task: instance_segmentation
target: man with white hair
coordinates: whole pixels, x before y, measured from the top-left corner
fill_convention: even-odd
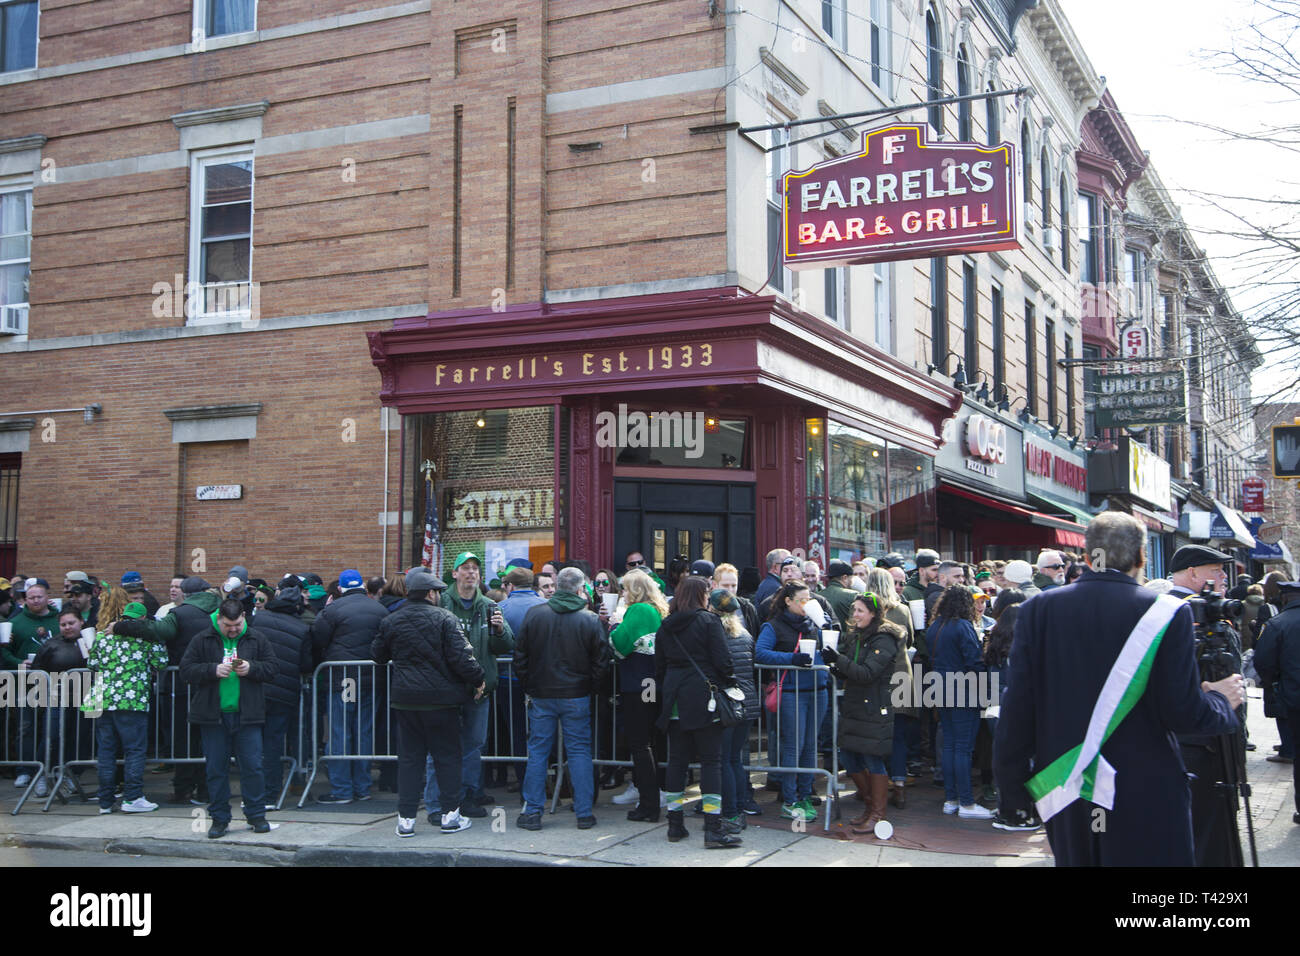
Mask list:
[[[802,574],[805,582],[811,591],[816,593],[822,590],[821,579],[821,569],[816,561],[809,560],[804,562],[802,566]]]
[[[1041,591],[1046,591],[1065,584],[1066,563],[1061,552],[1044,548],[1039,554],[1035,564],[1036,572],[1033,579],[1033,584]]]
[[[527,612],[514,646],[514,670],[528,700],[529,735],[527,768],[523,788],[524,808],[516,823],[520,829],[540,831],[548,763],[558,729],[564,736],[564,746],[573,792],[577,828],[590,829],[597,823],[593,811],[595,793],[592,758],[590,698],[610,664],[608,645],[598,616],[588,609],[585,591],[586,578],[580,568],[568,567],[557,574],[555,596]]]

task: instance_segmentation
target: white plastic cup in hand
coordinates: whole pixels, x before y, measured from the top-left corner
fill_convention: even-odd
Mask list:
[[[827,621],[823,610],[820,604],[813,600],[809,600],[805,607],[805,613],[810,620],[820,628],[826,625]]]
[[[12,622],[4,621],[6,622],[0,622],[0,644],[9,644],[11,640],[12,626]]]
[[[606,593],[601,596],[604,609],[609,614],[613,614],[617,604],[619,595],[615,593]]]
[[[83,658],[87,660],[96,637],[96,630],[92,627],[82,628],[77,643]]]
[[[838,652],[838,644],[839,632],[832,630],[822,630],[822,644],[824,648],[828,647]]]
[[[912,617],[912,622],[915,629],[921,630],[925,628],[925,608],[924,601],[920,599],[916,599],[908,602]]]
[[[799,652],[807,655],[811,658],[816,653],[817,643],[815,639],[801,639],[799,642]]]

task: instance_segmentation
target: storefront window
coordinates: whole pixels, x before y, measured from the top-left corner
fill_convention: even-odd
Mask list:
[[[921,547],[934,547],[937,531],[936,492],[933,458],[891,443],[889,447],[889,509],[891,536],[891,549],[910,557]]]
[[[420,564],[426,529],[426,463],[432,463],[443,572],[449,571],[455,555],[470,550],[483,559],[484,580],[497,577],[512,558],[528,558],[536,568],[556,558],[557,512],[560,516],[559,540],[563,540],[563,495],[558,508],[555,497],[556,411],[552,405],[504,410],[428,414],[406,418],[408,463],[414,472],[410,486],[413,522],[410,540],[411,564]]]
[[[860,430],[835,422],[828,424],[830,457],[829,484],[828,558],[850,561],[859,556],[880,555],[887,551],[886,512],[888,501],[886,443]]]

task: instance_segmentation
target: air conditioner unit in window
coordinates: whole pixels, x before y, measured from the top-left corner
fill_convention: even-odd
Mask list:
[[[9,334],[14,335],[25,334],[27,330],[27,320],[28,306],[2,306],[0,310],[0,334]]]
[[[1057,230],[1051,226],[1044,226],[1042,232],[1042,243],[1045,250],[1052,251],[1057,248]]]

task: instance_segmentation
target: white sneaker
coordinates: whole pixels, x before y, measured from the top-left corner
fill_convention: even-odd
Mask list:
[[[403,818],[399,816],[395,830],[397,837],[414,837],[414,832],[415,818]]]
[[[121,803],[122,812],[135,813],[149,812],[158,809],[158,805],[142,796],[132,801]]]
[[[625,805],[636,804],[639,800],[639,792],[633,783],[629,783],[623,792],[613,797],[611,802],[616,805]]]
[[[947,815],[957,814],[959,811],[959,805],[957,801],[945,801],[943,805],[943,813]]]
[[[991,820],[996,816],[994,812],[981,805],[975,804],[968,806],[963,806],[957,811],[960,818],[968,819]],[[945,812],[947,812],[947,806],[945,803]]]
[[[32,777],[29,773],[23,773],[16,778],[13,785],[17,788],[24,788],[30,784]]]
[[[452,832],[458,832],[469,828],[472,824],[471,820],[462,816],[458,809],[450,812],[443,814],[441,820],[441,832],[447,833]]]
[[[43,776],[37,783],[34,791],[34,795],[39,798],[44,798],[49,796],[49,789],[47,781]]]
[[[659,805],[662,810],[668,806],[668,800],[666,794],[662,791],[660,792]]]

